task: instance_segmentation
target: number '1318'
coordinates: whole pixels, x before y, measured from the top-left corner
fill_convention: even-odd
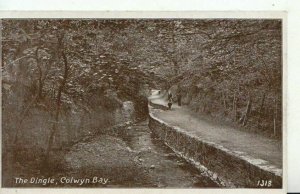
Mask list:
[[[257,186],[264,187],[271,187],[272,185],[272,181],[270,180],[258,180],[257,185]]]

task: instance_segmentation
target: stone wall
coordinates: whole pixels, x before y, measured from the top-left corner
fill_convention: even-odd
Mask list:
[[[156,104],[150,101],[149,100],[149,105],[150,105],[152,109],[159,109],[164,110],[168,110],[168,107],[164,106],[165,105]]]
[[[155,135],[162,139],[165,143],[168,146],[181,157],[186,159],[190,163],[197,167],[202,175],[210,177],[215,182],[221,186],[228,187],[255,188],[259,187],[272,188],[282,188],[282,170],[275,167],[276,166],[269,165],[267,161],[253,158],[241,152],[235,152],[214,143],[204,140],[199,137],[196,137],[188,133],[184,130],[176,126],[172,126],[156,117],[153,112],[162,105],[153,105],[156,107],[150,106],[154,104],[149,102],[149,127]],[[272,181],[271,187],[265,186],[259,186],[257,181]]]

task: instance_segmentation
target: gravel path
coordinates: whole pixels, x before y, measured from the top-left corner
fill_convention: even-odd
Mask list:
[[[154,115],[166,122],[172,125],[177,126],[186,130],[191,134],[199,136],[209,141],[216,143],[225,147],[231,150],[239,152],[243,152],[255,158],[263,159],[269,162],[279,168],[282,168],[282,142],[278,140],[272,139],[256,134],[244,131],[227,126],[217,124],[203,119],[190,110],[186,106],[178,107],[175,103],[172,107],[172,110],[160,110],[156,109]],[[162,105],[167,106],[166,100],[156,92],[149,98],[153,103]]]

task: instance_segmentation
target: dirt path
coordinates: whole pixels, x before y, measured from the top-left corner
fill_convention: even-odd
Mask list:
[[[235,129],[234,128],[222,125],[218,125],[209,121],[202,119],[193,112],[186,107],[178,107],[175,103],[172,107],[172,110],[155,110],[154,115],[166,122],[172,125],[177,126],[186,130],[190,133],[201,137],[209,141],[216,143],[234,151],[247,153],[246,154],[258,159],[263,159],[269,162],[279,168],[282,168],[282,145],[281,141],[267,138],[260,135]],[[153,103],[162,105],[166,106],[167,103],[165,99],[156,92],[149,98]]]

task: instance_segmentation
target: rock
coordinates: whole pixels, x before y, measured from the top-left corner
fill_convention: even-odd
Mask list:
[[[200,162],[195,162],[195,166],[200,166],[201,165]]]
[[[132,129],[132,127],[127,127],[128,130]]]
[[[184,166],[186,164],[182,162],[180,162],[176,164],[179,166]]]
[[[154,169],[155,167],[155,165],[151,165],[150,168],[150,169]]]
[[[141,162],[145,161],[144,160],[140,158],[138,160]]]
[[[214,173],[213,175],[213,179],[216,180],[218,177],[217,173]]]
[[[133,122],[130,121],[125,122],[126,125],[129,125]]]
[[[139,158],[139,156],[136,156],[136,158],[135,156],[133,160],[136,162],[138,162]]]

